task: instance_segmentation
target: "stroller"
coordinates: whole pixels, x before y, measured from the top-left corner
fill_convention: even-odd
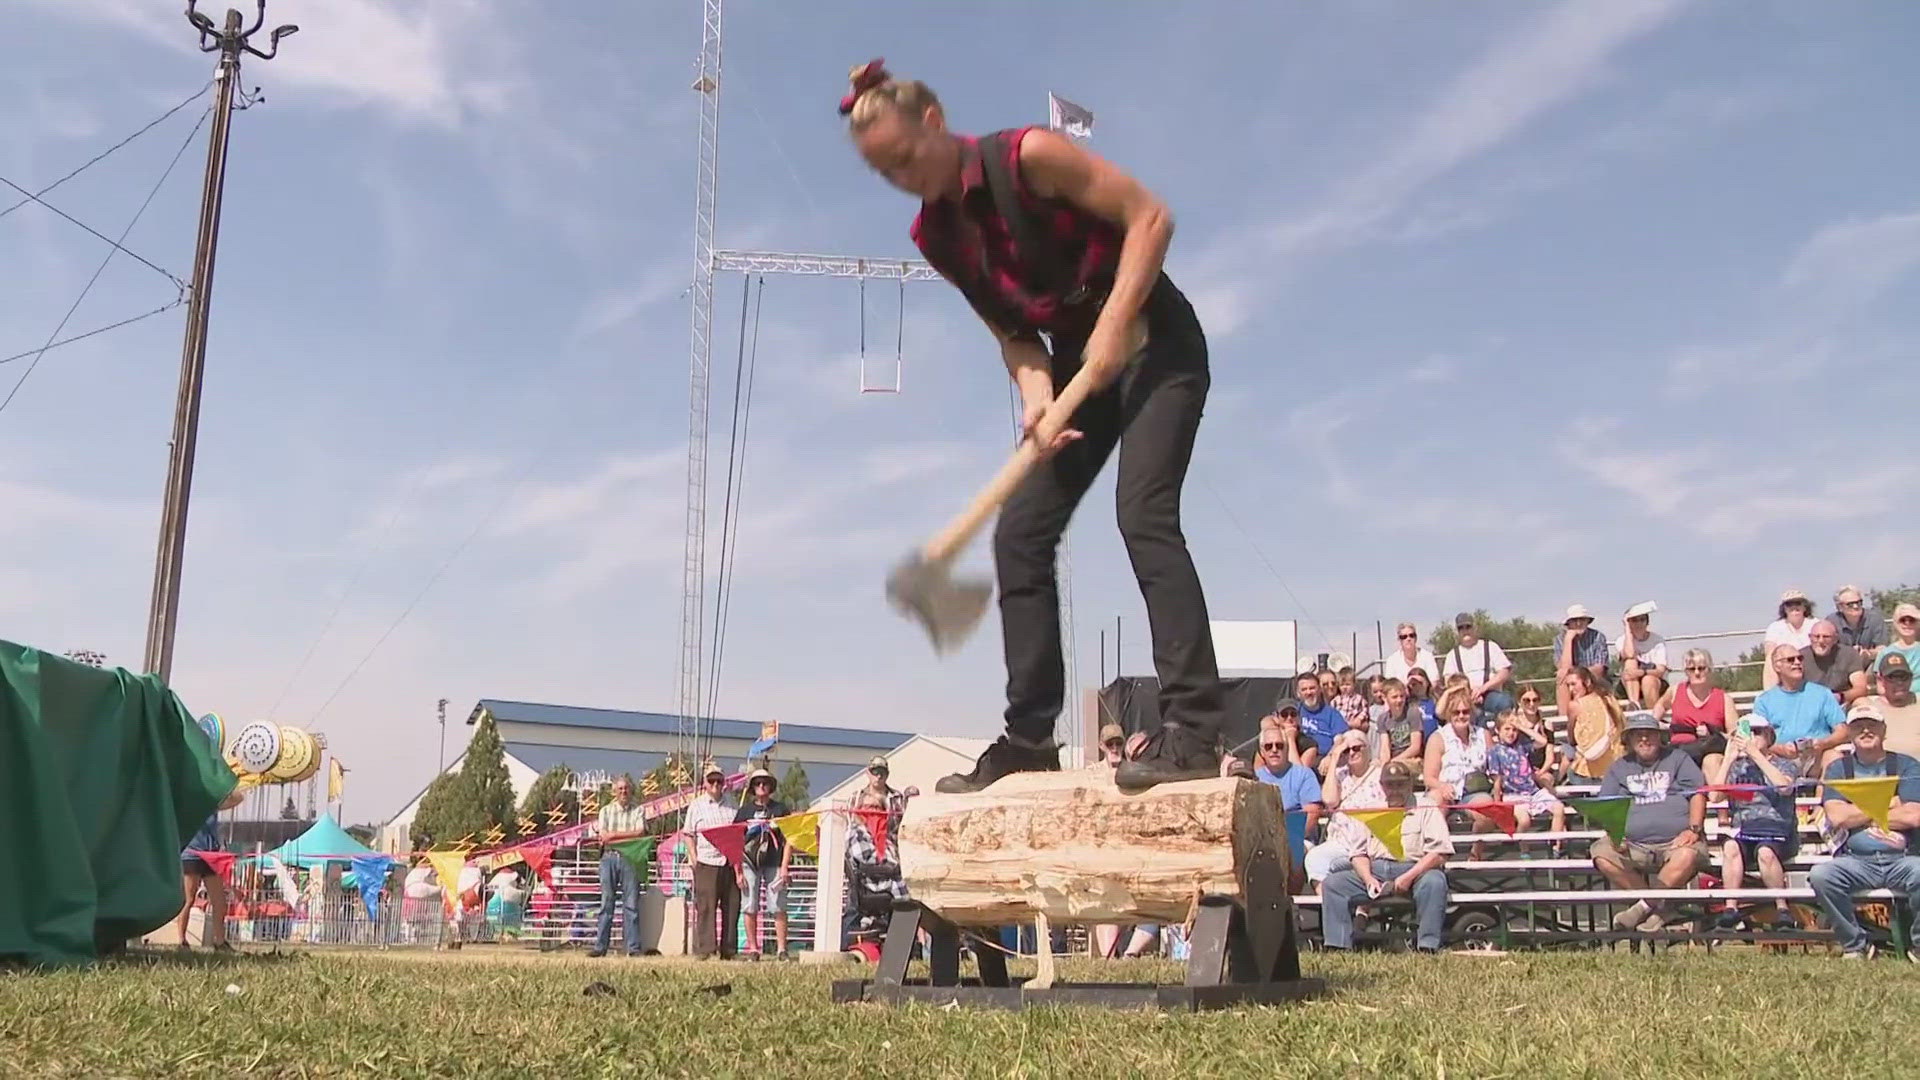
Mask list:
[[[907,896],[899,865],[891,861],[857,862],[850,856],[847,861],[848,897],[843,922],[845,952],[871,963],[878,963],[895,900]]]

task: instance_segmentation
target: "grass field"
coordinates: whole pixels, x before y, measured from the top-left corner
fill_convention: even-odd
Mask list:
[[[134,957],[86,969],[0,974],[0,1076],[267,1075],[765,1076],[1069,1077],[1174,1076],[1673,1077],[1912,1074],[1920,1043],[1909,1019],[1920,968],[1902,961],[1845,963],[1833,958],[1674,951],[1655,956],[1616,953],[1519,953],[1503,957],[1379,955],[1305,957],[1307,972],[1330,981],[1327,999],[1291,1006],[1189,1016],[1050,1008],[1022,1014],[830,1004],[827,983],[867,971],[859,967],[609,959],[469,948],[457,953],[416,952]],[[1092,965],[1064,964],[1063,977],[1178,981],[1175,964]],[[613,986],[613,996],[584,996],[594,980]],[[725,997],[701,990],[725,983]]]

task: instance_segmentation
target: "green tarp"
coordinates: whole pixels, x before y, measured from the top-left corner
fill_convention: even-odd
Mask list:
[[[84,665],[38,650],[0,640],[0,868],[0,956],[51,964],[87,961],[104,948],[146,934],[175,917],[184,901],[179,855],[186,842],[236,784],[235,777],[185,707],[156,677]]]

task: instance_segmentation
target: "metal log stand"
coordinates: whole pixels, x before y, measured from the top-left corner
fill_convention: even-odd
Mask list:
[[[1301,978],[1297,933],[1279,859],[1262,858],[1250,865],[1248,895],[1268,898],[1248,908],[1225,896],[1202,896],[1194,922],[1185,981],[1178,985],[1139,983],[1084,983],[1029,989],[1023,980],[1008,977],[1005,954],[992,944],[975,944],[978,977],[962,977],[960,957],[961,934],[978,937],[912,900],[901,900],[894,906],[880,961],[873,980],[837,980],[831,989],[834,1002],[908,1003],[1021,1009],[1031,1005],[1064,1004],[1177,1011],[1193,1011],[1285,1002],[1324,994],[1324,980]],[[928,935],[928,978],[908,978],[909,964],[922,931]]]

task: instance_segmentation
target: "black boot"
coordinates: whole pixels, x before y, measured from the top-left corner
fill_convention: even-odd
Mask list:
[[[1121,790],[1129,792],[1143,791],[1162,783],[1221,777],[1222,753],[1213,743],[1202,739],[1183,724],[1163,723],[1159,731],[1150,737],[1138,758],[1121,762],[1115,770],[1115,783]],[[1252,778],[1249,769],[1236,759],[1237,767],[1230,775]]]
[[[952,794],[977,792],[1008,775],[1021,772],[1059,771],[1059,750],[1052,742],[1034,748],[1015,743],[1003,735],[983,752],[972,771],[966,774],[951,774],[940,779],[935,785],[938,792]]]

